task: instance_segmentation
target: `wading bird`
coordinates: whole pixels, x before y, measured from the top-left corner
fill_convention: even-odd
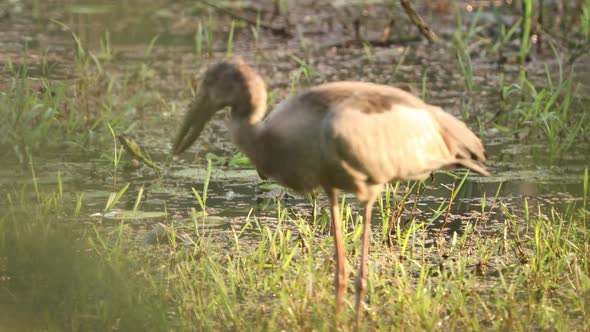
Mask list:
[[[484,163],[486,156],[483,145],[476,135],[462,122],[438,107],[427,104],[411,94],[397,88],[369,83],[344,81],[319,85],[283,101],[267,116],[267,92],[262,78],[239,57],[212,65],[205,73],[199,89],[186,115],[173,147],[175,155],[181,153],[195,141],[205,125],[216,112],[227,107],[231,109],[230,129],[234,143],[249,157],[260,172],[273,178],[283,185],[303,193],[319,187],[324,188],[329,200],[335,248],[336,267],[334,277],[336,293],[336,320],[341,313],[348,280],[346,272],[343,233],[338,206],[339,191],[355,193],[358,200],[364,204],[363,233],[361,260],[356,283],[356,328],[360,327],[362,316],[362,302],[366,294],[368,267],[367,263],[370,241],[371,210],[376,199],[386,183],[399,180],[422,179],[436,169],[461,166],[488,176]]]

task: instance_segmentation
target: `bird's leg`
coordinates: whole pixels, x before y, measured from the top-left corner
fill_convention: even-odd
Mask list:
[[[355,330],[359,331],[361,326],[363,310],[362,309],[362,303],[365,296],[367,287],[368,265],[368,258],[370,243],[370,237],[371,215],[373,205],[375,201],[375,198],[370,198],[365,204],[365,214],[363,222],[363,231],[362,250],[358,276],[356,282],[356,290],[357,294],[356,303],[356,310],[357,314],[356,321]]]
[[[343,308],[344,300],[344,296],[347,286],[348,279],[346,272],[346,264],[343,240],[343,231],[341,223],[338,202],[338,191],[335,189],[326,190],[329,199],[332,221],[332,229],[335,245],[335,251],[336,267],[334,277],[334,282],[336,293],[336,321],[338,322]]]

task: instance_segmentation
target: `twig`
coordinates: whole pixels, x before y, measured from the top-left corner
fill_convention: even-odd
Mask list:
[[[416,209],[418,200],[420,196],[420,182],[418,182],[417,187],[416,195],[415,195],[412,209],[409,217],[408,220],[412,220],[414,217],[414,216]]]
[[[199,0],[197,1],[208,6],[221,13],[229,16],[237,20],[239,20],[253,26],[262,28],[270,31],[274,34],[279,35],[286,37],[292,37],[292,34],[288,31],[287,27],[278,27],[268,24],[262,22],[258,22],[247,17],[239,15],[231,11],[209,2],[204,0]]]
[[[438,36],[433,32],[430,26],[426,23],[422,17],[418,15],[414,9],[411,6],[410,2],[407,0],[399,0],[402,6],[406,12],[412,23],[417,26],[422,34],[432,43],[437,43],[439,40]]]
[[[406,203],[405,197],[403,197],[403,201],[399,204],[397,205],[397,209],[395,213],[392,212],[389,230],[388,231],[388,237],[390,244],[390,245],[394,245],[392,239],[396,232],[397,223],[400,219]]]
[[[452,188],[451,192],[451,196],[448,207],[446,212],[444,221],[439,230],[437,238],[438,237],[440,237],[443,230],[447,224],[448,223],[451,209],[454,198],[455,192],[455,186],[454,182]]]

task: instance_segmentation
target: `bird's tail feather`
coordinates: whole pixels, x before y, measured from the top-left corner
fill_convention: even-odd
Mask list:
[[[463,166],[485,176],[491,175],[483,164],[487,159],[485,149],[481,141],[464,123],[448,113],[437,107],[433,112],[435,115],[441,128],[441,132],[449,150],[456,159],[456,164]]]

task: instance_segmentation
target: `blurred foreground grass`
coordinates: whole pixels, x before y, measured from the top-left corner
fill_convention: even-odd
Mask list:
[[[75,227],[61,203],[59,193],[26,194],[25,190],[7,195],[7,205],[0,217],[0,307],[10,309],[0,311],[0,328],[21,330],[126,331],[209,330],[329,330],[333,328],[332,241],[326,228],[327,216],[323,215],[315,224],[293,215],[278,204],[277,218],[269,221],[249,216],[223,235],[200,227],[201,217],[195,217],[193,226],[178,226],[195,238],[195,246],[189,247],[168,243],[155,246],[139,245],[132,235],[135,231],[126,223],[111,226]],[[413,329],[430,330],[441,328],[452,330],[589,330],[590,246],[587,219],[588,173],[584,178],[585,199],[560,210],[551,206],[543,208],[505,206],[501,202],[484,208],[484,214],[473,222],[467,222],[463,233],[444,238],[436,237],[430,224],[415,219],[399,227],[391,243],[381,238],[380,226],[375,227],[370,268],[368,313],[365,327],[369,330]],[[358,221],[348,204],[344,203],[349,271],[353,270],[360,245]],[[352,326],[352,284],[349,290],[344,326]]]

